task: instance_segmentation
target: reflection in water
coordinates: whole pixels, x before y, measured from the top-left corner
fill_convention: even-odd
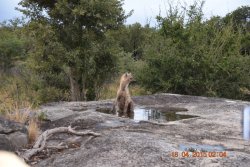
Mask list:
[[[143,108],[135,108],[134,113],[134,117],[132,119],[139,121],[142,120],[149,120],[166,121],[174,121],[184,119],[196,117],[197,116],[185,115],[177,114],[176,112],[170,111],[161,112],[160,110]]]
[[[190,118],[196,117],[196,116],[177,114],[176,111],[170,111],[172,110],[167,111],[163,111],[155,109],[149,108],[142,108],[136,107],[134,110],[134,112],[129,114],[128,117],[137,121],[146,120],[144,121],[150,120],[162,122],[163,121],[173,121]],[[96,111],[108,114],[118,115],[119,116],[118,114],[114,113],[109,109],[111,108],[97,108]],[[178,112],[180,112],[179,110]],[[185,110],[186,112],[186,109]]]
[[[246,107],[243,112],[243,137],[245,140],[249,140],[250,138],[250,107]]]
[[[162,114],[163,113],[158,112],[155,110],[140,108],[135,108],[134,112],[134,116],[133,119],[136,120],[153,120],[160,119]]]

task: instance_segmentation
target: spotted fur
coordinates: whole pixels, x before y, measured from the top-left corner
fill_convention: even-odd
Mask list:
[[[134,106],[134,104],[131,98],[128,86],[129,86],[130,82],[133,81],[133,77],[131,73],[126,73],[124,74],[123,74],[120,80],[120,84],[119,88],[117,92],[117,95],[114,106],[114,110],[120,115],[118,116],[123,116],[127,117],[133,114]]]

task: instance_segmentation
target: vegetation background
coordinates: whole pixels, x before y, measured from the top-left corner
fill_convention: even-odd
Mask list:
[[[122,7],[122,0],[60,0],[56,1],[38,0],[21,0],[19,10],[25,14],[26,18],[1,22],[0,30],[0,113],[12,112],[30,106],[34,107],[44,103],[55,101],[81,101],[114,98],[119,84],[119,76],[126,71],[132,72],[136,80],[131,86],[132,95],[142,95],[162,92],[204,96],[221,97],[235,99],[250,100],[250,6],[243,6],[223,17],[215,16],[204,20],[202,9],[204,2],[197,1],[191,6],[170,6],[165,17],[157,16],[158,25],[154,27],[137,23],[130,25],[124,25],[125,21],[133,12],[126,14]]]

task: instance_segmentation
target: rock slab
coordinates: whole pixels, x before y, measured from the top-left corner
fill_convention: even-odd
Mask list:
[[[28,143],[28,134],[27,129],[24,124],[23,124],[8,120],[2,117],[0,117],[0,150],[13,151],[15,151],[26,146]]]
[[[35,166],[41,167],[45,166],[62,167],[99,167],[122,166],[134,167],[135,166],[155,166],[159,167],[174,166],[182,167],[201,166],[222,166],[233,167],[238,166],[245,167],[249,167],[250,161],[250,141],[243,140],[242,133],[242,111],[246,106],[250,106],[250,102],[235,100],[168,94],[157,94],[148,96],[132,97],[135,104],[139,106],[143,106],[151,108],[160,108],[162,109],[172,107],[185,108],[189,111],[182,112],[181,114],[193,115],[198,117],[169,122],[162,124],[158,124],[147,122],[136,122],[130,119],[117,117],[118,116],[96,112],[96,108],[112,108],[112,101],[84,102],[64,102],[56,103],[41,107],[41,111],[46,112],[49,121],[45,122],[42,127],[44,130],[61,126],[67,126],[71,125],[79,130],[91,130],[102,134],[101,136],[88,140],[88,137],[82,137],[77,143],[81,144],[76,148],[71,148],[63,150],[57,153],[53,153],[38,162]],[[194,157],[192,151],[201,152],[210,152],[212,148],[222,148],[212,153],[216,157]],[[52,137],[48,144],[51,145],[56,145],[73,136],[62,135]],[[190,157],[182,157],[183,147],[188,149]],[[64,116],[55,111],[59,108],[63,113],[70,110],[70,115]],[[226,152],[226,157],[220,157],[218,152]],[[202,148],[197,150],[195,148]]]

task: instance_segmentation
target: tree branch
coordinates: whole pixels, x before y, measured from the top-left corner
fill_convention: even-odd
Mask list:
[[[100,136],[100,135],[101,134],[90,131],[86,131],[82,132],[75,131],[75,128],[73,128],[71,126],[67,127],[60,127],[52,129],[50,129],[45,131],[39,136],[32,149],[26,150],[22,156],[26,161],[30,161],[29,160],[31,157],[39,152],[40,152],[45,148],[46,144],[46,140],[51,136],[56,133],[68,133],[81,136],[85,135]]]

